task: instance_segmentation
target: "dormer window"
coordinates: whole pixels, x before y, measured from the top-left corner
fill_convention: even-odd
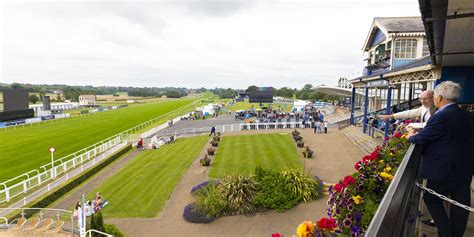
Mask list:
[[[397,39],[395,42],[395,47],[394,52],[395,54],[395,58],[402,59],[411,59],[416,58],[417,52],[417,40],[415,39]]]

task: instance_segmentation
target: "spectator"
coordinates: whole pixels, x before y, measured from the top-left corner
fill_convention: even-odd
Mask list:
[[[324,133],[326,133],[327,135],[328,121],[324,121],[323,123],[324,129]]]
[[[427,179],[427,187],[442,195],[449,196],[454,200],[465,205],[470,206],[470,197],[471,193],[470,188],[473,170],[473,162],[472,155],[469,154],[472,132],[470,115],[465,111],[459,108],[456,103],[460,95],[461,89],[459,84],[449,81],[444,81],[435,88],[434,95],[434,104],[439,110],[434,113],[426,125],[419,133],[415,135],[411,131],[408,135],[408,141],[416,144],[423,145],[422,152],[423,157],[421,162],[419,174],[421,178]],[[437,227],[439,236],[463,236],[468,221],[469,211],[451,204],[449,217],[443,205],[443,200],[432,194],[425,192],[424,197],[424,201]]]
[[[144,142],[142,137],[139,142],[137,144],[137,149],[144,148]]]
[[[216,131],[215,133],[216,129],[213,125],[213,127],[211,129],[210,135],[209,136],[213,135],[216,136]]]
[[[321,125],[322,125],[320,121],[317,121],[316,124],[316,129],[317,133],[321,133]]]
[[[388,115],[377,115],[378,118],[385,119],[393,119],[414,118],[419,117],[423,126],[425,125],[429,118],[433,115],[436,110],[436,107],[434,106],[433,99],[433,91],[431,90],[426,90],[421,93],[419,98],[422,105],[418,108],[406,111],[396,113]]]

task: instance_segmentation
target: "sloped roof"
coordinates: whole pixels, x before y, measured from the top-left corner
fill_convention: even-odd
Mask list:
[[[380,24],[387,32],[423,32],[425,31],[423,23],[421,19],[421,17],[376,17],[374,20]]]

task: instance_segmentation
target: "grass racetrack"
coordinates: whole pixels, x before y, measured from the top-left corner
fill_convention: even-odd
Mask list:
[[[290,135],[291,134],[262,134],[259,135],[225,136],[220,143],[210,169],[209,176],[213,178],[218,178],[230,174],[252,174],[257,166],[274,169],[302,167],[299,155]]]
[[[82,116],[72,119],[66,119],[59,121],[27,127],[14,129],[10,128],[6,131],[0,131],[0,182],[16,176],[20,175],[33,169],[39,169],[41,165],[49,163],[51,158],[48,149],[50,147],[56,147],[55,159],[63,157],[134,126],[184,106],[190,107],[190,103],[196,99],[180,99],[162,102],[142,104],[125,108]],[[163,118],[163,122],[170,118]]]
[[[138,217],[149,218],[155,217],[163,208],[181,178],[199,154],[208,140],[209,136],[198,136],[196,137],[179,139],[169,145],[165,145],[155,150],[142,151],[125,166],[114,175],[108,179],[93,191],[87,195],[88,199],[94,199],[96,192],[100,192],[109,203],[102,211],[107,218],[134,218]]]

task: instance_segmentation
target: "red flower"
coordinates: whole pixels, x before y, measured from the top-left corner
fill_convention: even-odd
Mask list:
[[[403,135],[399,132],[395,132],[394,135],[395,138],[399,138]]]
[[[272,237],[282,237],[284,236],[279,233],[274,233],[273,232]]]
[[[357,161],[354,166],[355,169],[358,170],[359,170],[361,165],[361,161]]]
[[[379,158],[379,152],[377,149],[369,155],[369,159],[373,161]]]
[[[363,157],[362,162],[366,164],[371,160],[370,157],[370,155],[367,155]]]
[[[384,138],[384,141],[388,141],[390,138],[391,137],[387,136]]]
[[[350,176],[346,176],[343,180],[343,187],[348,187],[346,186],[351,185],[355,183],[355,179],[352,176],[348,175]]]
[[[335,220],[331,218],[322,218],[318,221],[317,222],[317,226],[321,229],[333,230],[336,229],[337,225]]]
[[[340,183],[336,183],[334,186],[334,188],[337,192],[341,192],[343,187],[342,186]]]

